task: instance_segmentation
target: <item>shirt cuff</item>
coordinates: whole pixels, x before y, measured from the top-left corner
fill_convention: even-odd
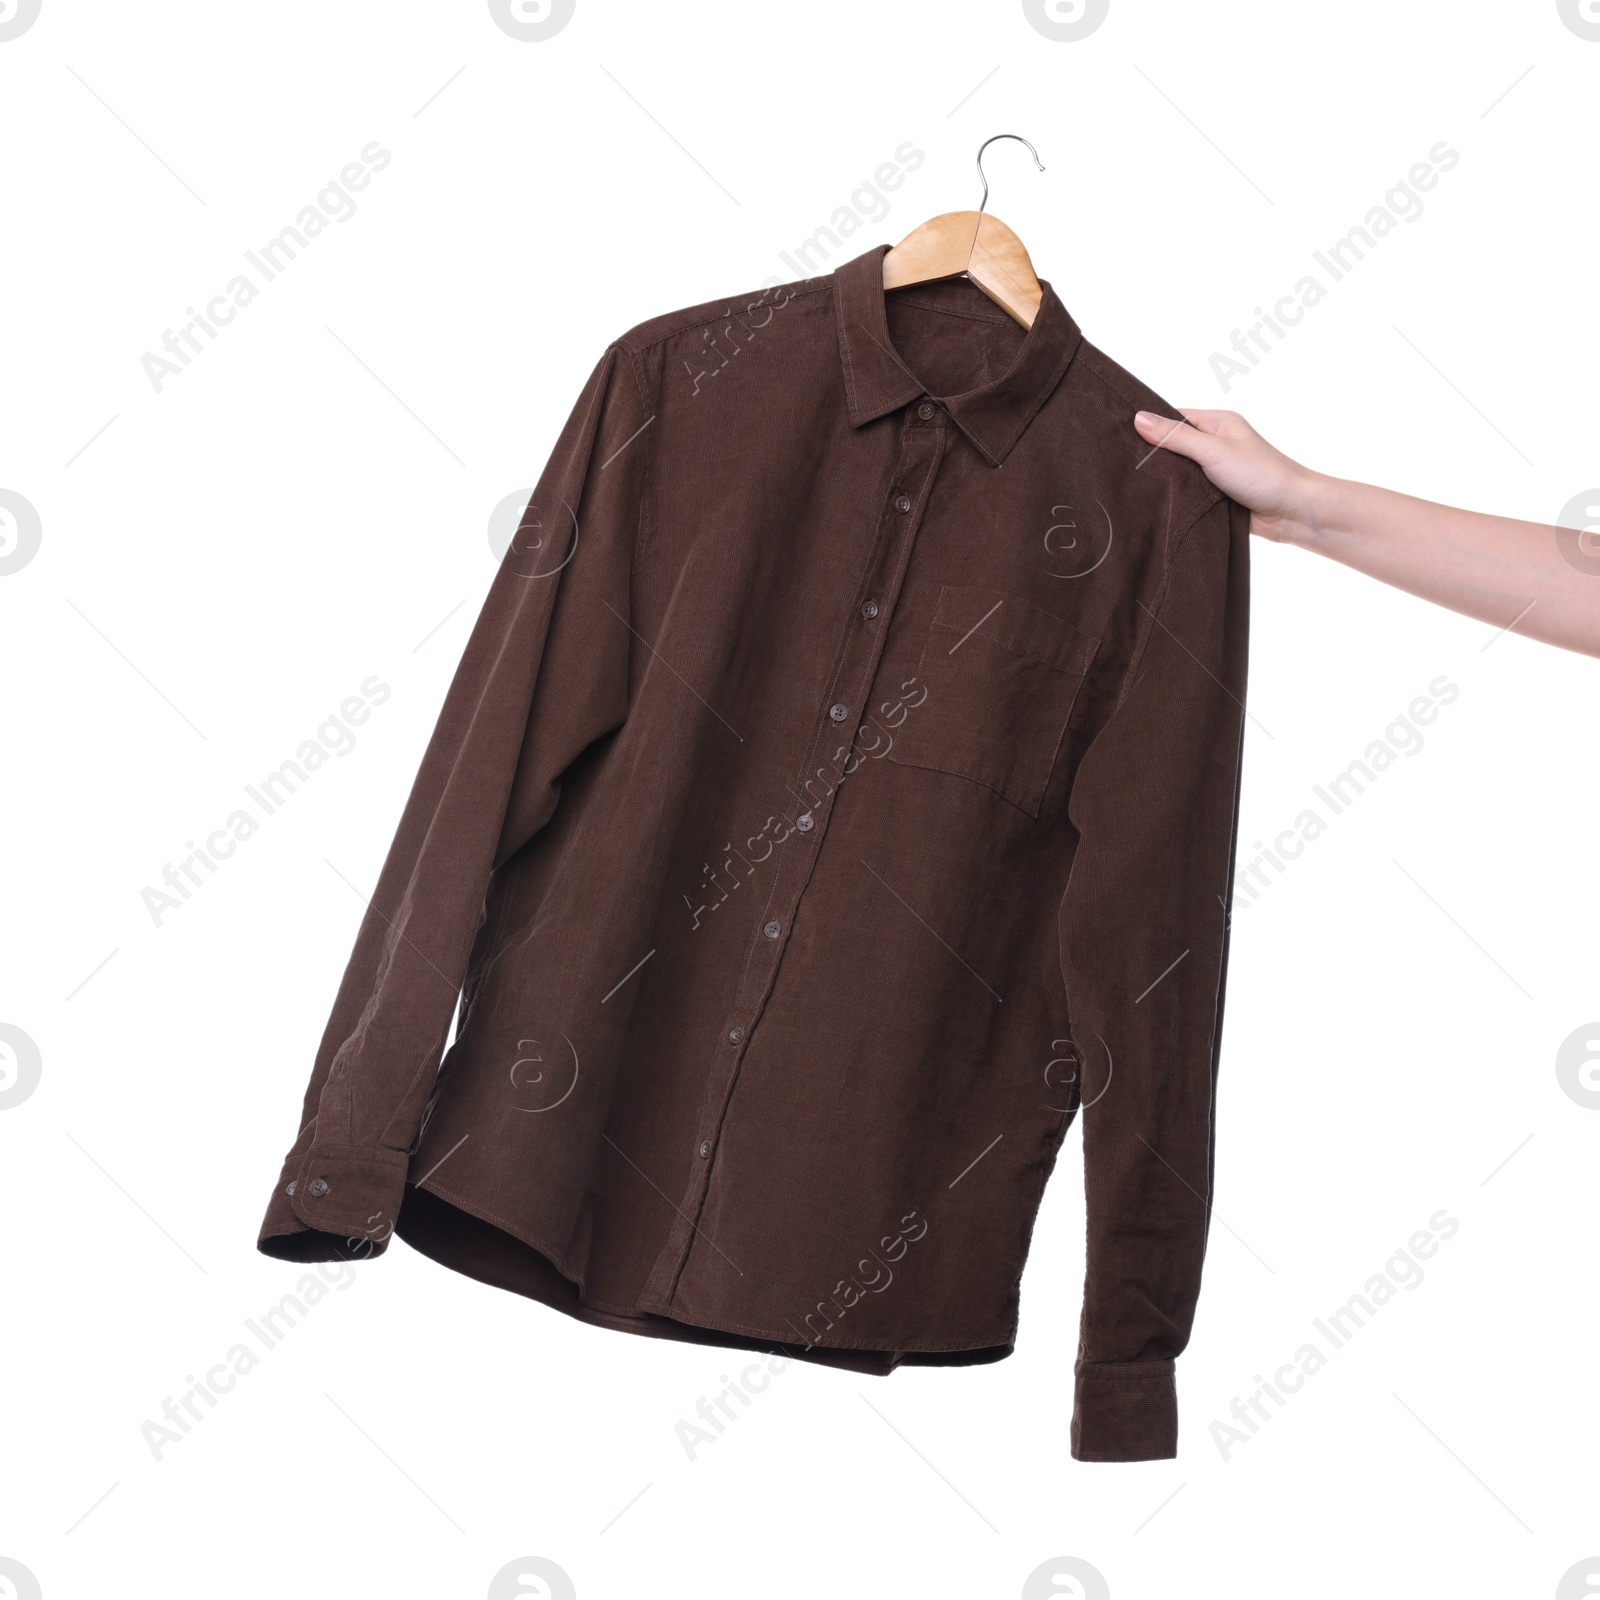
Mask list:
[[[1075,1460],[1100,1462],[1168,1459],[1177,1456],[1177,1409],[1174,1361],[1170,1360],[1113,1363],[1078,1360],[1075,1369],[1075,1406],[1071,1429],[1071,1454]]]
[[[258,1238],[258,1250],[275,1258],[299,1262],[367,1259],[383,1253],[391,1237],[404,1195],[409,1163],[408,1154],[390,1149],[340,1146],[311,1147],[285,1161]]]

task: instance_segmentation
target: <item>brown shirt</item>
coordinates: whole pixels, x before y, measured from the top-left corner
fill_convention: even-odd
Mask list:
[[[259,1247],[296,1262],[381,1252],[392,1231],[443,1264],[612,1329],[799,1356],[865,1372],[997,1360],[1013,1351],[1022,1271],[1043,1189],[1074,1116],[1083,1111],[1088,1243],[1071,1448],[1080,1460],[1136,1460],[1176,1453],[1175,1359],[1188,1342],[1207,1236],[1247,652],[1248,517],[1185,459],[1144,446],[1130,423],[1136,409],[1173,410],[1089,343],[1049,285],[1032,329],[1018,327],[965,279],[883,294],[880,245],[824,276],[678,312],[639,325],[607,347],[566,424],[467,644],[342,980]]]

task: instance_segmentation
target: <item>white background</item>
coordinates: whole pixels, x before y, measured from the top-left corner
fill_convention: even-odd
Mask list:
[[[1461,692],[1404,756],[1236,920],[1218,1118],[1216,1218],[1192,1345],[1180,1362],[1181,1450],[1171,1462],[1081,1465],[1067,1451],[1084,1237],[1079,1139],[1070,1138],[1035,1234],[1016,1355],[991,1367],[904,1370],[885,1381],[796,1364],[692,1462],[674,1435],[736,1354],[607,1333],[446,1272],[399,1244],[329,1296],[158,1461],[140,1431],[304,1275],[253,1243],[358,921],[492,566],[489,513],[532,481],[606,341],[649,315],[799,275],[778,257],[815,233],[905,141],[927,158],[823,267],[977,200],[974,150],[1001,130],[1033,140],[990,150],[991,208],[1015,228],[1090,338],[1177,405],[1237,407],[1279,446],[1322,470],[1546,523],[1599,478],[1593,126],[1600,49],[1564,23],[1554,2],[1318,6],[1123,0],[1079,43],[1045,38],[1018,3],[687,7],[588,0],[546,41],[516,42],[483,3],[135,7],[45,0],[39,21],[0,49],[4,304],[0,484],[38,510],[40,552],[0,583],[6,774],[2,1021],[38,1044],[40,1085],[0,1117],[4,1277],[0,1549],[45,1596],[480,1596],[515,1557],[557,1562],[581,1597],[1014,1595],[1052,1557],[1092,1563],[1113,1596],[1552,1595],[1572,1564],[1598,1554],[1594,1111],[1561,1091],[1560,1042],[1596,1017],[1596,662],[1501,634],[1301,553],[1256,543],[1242,850],[1281,831],[1441,673]],[[374,674],[393,692],[328,764],[159,927],[140,896]],[[1210,361],[1443,139],[1460,164],[1227,396]],[[158,394],[140,363],[374,140],[393,158],[335,223]],[[1225,1457],[1210,1429],[1443,1208],[1459,1231],[1283,1409]],[[1029,1595],[1086,1592],[1046,1572]]]

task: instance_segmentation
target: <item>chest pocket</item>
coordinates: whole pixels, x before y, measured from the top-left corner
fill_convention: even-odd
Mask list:
[[[1038,815],[1078,695],[1099,640],[1014,595],[979,587],[943,585],[919,662],[917,676],[927,695],[896,732],[886,757],[897,764],[955,774],[990,788],[1034,818]]]

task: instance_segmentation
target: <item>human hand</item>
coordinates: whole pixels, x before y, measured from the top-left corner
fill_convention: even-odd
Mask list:
[[[1314,491],[1319,477],[1270,445],[1240,414],[1223,410],[1183,410],[1187,424],[1141,410],[1134,419],[1136,429],[1147,442],[1194,460],[1214,485],[1251,511],[1251,532],[1275,541],[1285,541],[1313,528]]]
[[[1392,490],[1309,470],[1272,447],[1238,414],[1227,411],[1183,411],[1184,422],[1140,411],[1133,424],[1144,441],[1195,460],[1213,484],[1251,511],[1250,532],[1320,554],[1419,597],[1505,630],[1600,658],[1600,585],[1563,551],[1571,530],[1438,504]]]

